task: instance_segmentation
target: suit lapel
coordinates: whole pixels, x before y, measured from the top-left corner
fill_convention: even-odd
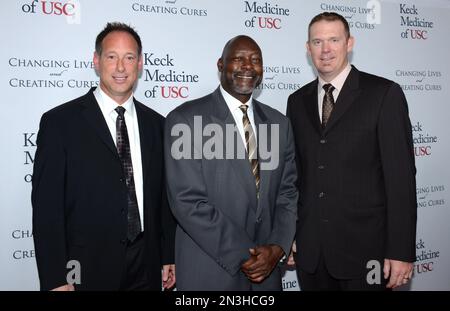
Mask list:
[[[145,185],[146,173],[149,167],[151,159],[150,158],[150,151],[154,142],[154,138],[151,129],[152,124],[149,123],[145,118],[145,112],[143,108],[143,104],[133,99],[138,120],[139,134],[141,152],[142,164],[142,173],[144,185]]]
[[[306,92],[304,101],[305,99],[306,106],[311,123],[318,133],[322,133],[322,130],[319,113],[318,108],[318,94],[317,90],[318,84],[318,79],[316,79],[310,86],[309,90]]]
[[[338,121],[349,108],[358,96],[360,95],[361,91],[359,88],[359,72],[356,68],[352,66],[352,69],[349,74],[344,84],[336,102],[333,110],[331,114],[326,127],[323,134],[326,135],[330,130]]]
[[[116,147],[112,138],[110,132],[100,108],[93,93],[93,88],[86,95],[86,99],[84,102],[84,108],[81,113],[94,130],[101,140],[112,153],[118,158],[119,158]]]
[[[248,160],[248,156],[246,153],[246,158],[242,159],[233,159],[229,162],[243,189],[247,189],[246,193],[251,203],[252,208],[256,208],[257,204],[256,199],[256,187],[250,165]],[[236,125],[234,118],[229,109],[218,87],[212,95],[214,100],[211,102],[212,108],[211,106],[212,111],[211,116],[212,122],[216,123],[221,125],[225,134],[226,124],[231,124]],[[240,136],[237,136],[237,143],[245,150]],[[224,140],[224,152],[225,150],[225,144],[226,140]],[[233,153],[236,157],[237,152]]]
[[[264,198],[264,194],[268,194],[270,182],[271,172],[273,171],[266,169],[261,171],[261,164],[262,160],[260,156],[261,154],[261,148],[263,145],[266,152],[273,149],[271,138],[271,125],[267,117],[263,111],[258,101],[253,100],[253,109],[254,113],[255,129],[257,132],[257,136],[258,140],[257,144],[258,148],[258,156],[260,168],[260,188],[259,190],[260,194],[260,198]],[[261,125],[266,127],[267,131],[262,136],[260,131]],[[261,211],[260,207],[263,205],[259,204],[260,200],[259,199],[258,204],[257,217]],[[261,143],[264,139],[264,144]],[[263,138],[261,137],[266,136]]]

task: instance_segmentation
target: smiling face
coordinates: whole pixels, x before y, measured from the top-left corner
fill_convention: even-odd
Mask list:
[[[354,41],[353,37],[348,37],[342,22],[338,20],[332,21],[321,20],[312,24],[309,30],[309,40],[306,45],[308,53],[321,78],[328,82],[334,79],[346,66],[348,62],[348,55],[352,50]]]
[[[222,56],[217,62],[218,69],[221,74],[220,79],[222,87],[231,95],[243,103],[248,101],[253,91],[261,82],[263,73],[263,66],[261,50],[255,41],[249,37],[245,36],[239,36],[229,41],[225,47]]]
[[[143,65],[142,58],[138,53],[138,46],[136,41],[129,33],[122,31],[113,31],[106,36],[102,42],[102,51],[100,55],[96,52],[93,59],[95,67],[100,77],[100,86],[102,90],[119,104],[124,103],[131,95],[135,84],[138,78],[139,73]]]

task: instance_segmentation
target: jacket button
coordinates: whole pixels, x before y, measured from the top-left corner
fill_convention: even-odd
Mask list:
[[[321,139],[320,142],[321,144],[325,144],[327,142],[326,139]]]
[[[326,167],[324,165],[320,165],[319,164],[318,169],[322,170]]]
[[[323,198],[325,195],[325,193],[324,192],[320,192],[319,194],[319,198]]]

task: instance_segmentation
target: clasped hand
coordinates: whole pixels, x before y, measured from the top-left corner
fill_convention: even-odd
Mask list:
[[[241,265],[241,269],[250,281],[255,283],[259,283],[268,277],[275,267],[283,255],[284,253],[281,247],[277,245],[265,245],[249,249],[250,254],[250,258]]]

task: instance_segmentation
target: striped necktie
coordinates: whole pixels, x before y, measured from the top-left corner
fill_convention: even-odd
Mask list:
[[[130,146],[124,113],[126,109],[120,106],[115,109],[118,115],[116,121],[116,134],[118,155],[121,161],[126,184],[128,191],[128,225],[127,236],[129,241],[132,242],[138,236],[141,231],[141,225],[138,204],[136,196],[134,180]]]
[[[329,84],[326,84],[322,86],[325,91],[325,94],[323,99],[322,110],[322,127],[325,128],[329,119],[334,106],[333,90],[335,89],[333,85]]]
[[[243,113],[243,125],[245,136],[246,145],[248,156],[249,161],[251,165],[252,172],[254,176],[258,196],[259,198],[259,188],[260,180],[259,167],[257,151],[257,144],[255,135],[247,113],[248,107],[247,105],[241,105],[239,107]]]

